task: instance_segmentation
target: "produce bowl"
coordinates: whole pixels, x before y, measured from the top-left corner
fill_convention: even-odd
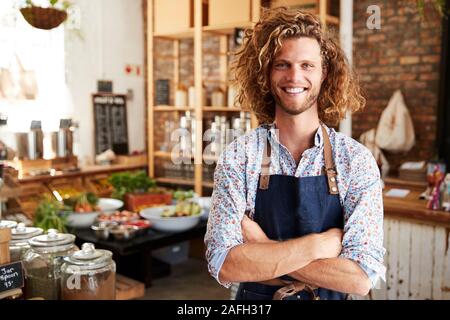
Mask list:
[[[140,215],[151,222],[153,228],[160,231],[171,232],[178,232],[187,230],[192,228],[199,223],[203,213],[196,215],[191,216],[171,217],[163,217],[161,216],[164,210],[173,208],[176,206],[172,205],[170,206],[166,206],[150,208],[147,208],[140,211]]]
[[[62,214],[67,214],[67,225],[71,227],[78,228],[86,228],[91,226],[95,221],[99,214],[98,210],[93,212],[66,212]]]
[[[203,220],[207,220],[209,215],[209,212],[211,208],[211,197],[199,197],[194,200],[201,206],[202,210],[202,215],[201,219]]]
[[[98,203],[97,205],[101,212],[105,214],[109,214],[113,213],[118,210],[124,205],[123,201],[117,199],[111,198],[99,198]]]

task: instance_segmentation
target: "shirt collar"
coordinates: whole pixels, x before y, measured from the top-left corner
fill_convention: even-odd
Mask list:
[[[276,133],[276,124],[274,121],[273,123],[265,125],[268,132],[269,139],[279,144],[280,144],[279,139],[279,138]],[[321,148],[323,145],[323,135],[320,125],[319,127],[315,134],[314,142],[314,146],[317,147]],[[328,134],[330,134],[330,130],[325,124],[321,122],[322,126],[327,130]]]

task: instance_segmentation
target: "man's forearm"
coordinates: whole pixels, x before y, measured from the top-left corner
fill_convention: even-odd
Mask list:
[[[281,242],[273,241],[262,243],[245,243],[232,248],[228,254],[220,270],[219,279],[224,282],[258,282],[276,278],[282,275],[287,274],[304,267],[313,261],[317,259],[316,238],[316,234]]]
[[[323,259],[314,261],[306,266],[295,271],[289,274],[292,277],[301,281],[315,286],[332,290],[342,292],[364,296],[369,292],[371,285],[369,278],[357,263],[351,260],[343,258],[333,258],[329,259]]]

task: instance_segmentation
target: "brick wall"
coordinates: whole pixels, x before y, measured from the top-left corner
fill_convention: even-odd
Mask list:
[[[416,144],[408,153],[396,154],[385,153],[394,174],[401,162],[429,159],[435,155],[436,121],[438,102],[438,96],[441,41],[441,25],[440,20],[430,4],[427,4],[423,19],[417,9],[415,0],[394,1],[384,0],[380,1],[366,0],[354,1],[354,38],[353,42],[354,56],[354,68],[359,73],[362,87],[364,91],[367,102],[365,110],[353,116],[353,137],[358,138],[365,131],[375,127],[393,92],[397,89],[401,90],[413,120],[416,136]],[[378,5],[381,9],[381,29],[369,30],[366,26],[366,20],[369,15],[366,11],[369,5]]]

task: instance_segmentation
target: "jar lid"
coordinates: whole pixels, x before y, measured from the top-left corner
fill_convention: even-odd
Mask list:
[[[41,247],[52,247],[64,245],[73,243],[75,240],[75,236],[71,234],[58,233],[57,229],[49,229],[46,234],[36,236],[29,240],[30,246]]]
[[[63,260],[70,264],[76,265],[83,269],[93,269],[100,268],[110,263],[112,259],[112,252],[107,250],[96,249],[93,243],[85,243],[81,246],[81,250],[75,252],[69,256],[65,257]]]
[[[0,228],[15,228],[17,226],[17,222],[9,220],[0,220]]]
[[[43,229],[34,227],[26,227],[24,223],[19,223],[15,228],[11,230],[12,238],[12,240],[22,240],[31,238],[35,236],[41,235],[43,233]]]

